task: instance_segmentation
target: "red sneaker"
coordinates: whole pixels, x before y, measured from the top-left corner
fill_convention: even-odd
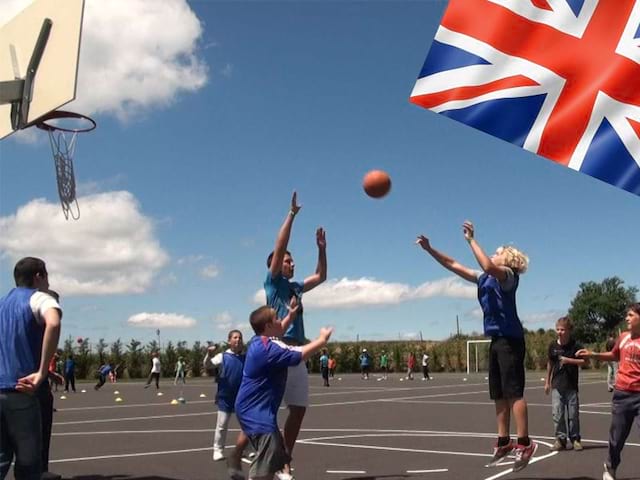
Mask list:
[[[513,472],[517,472],[523,469],[528,465],[530,460],[536,452],[538,447],[537,443],[530,441],[530,445],[526,446],[518,444],[515,449],[515,460],[513,468]]]
[[[509,455],[514,448],[514,444],[510,441],[507,445],[503,446],[499,446],[496,444],[494,448],[494,453],[492,458],[490,462],[485,466],[490,467],[496,466],[501,460]]]

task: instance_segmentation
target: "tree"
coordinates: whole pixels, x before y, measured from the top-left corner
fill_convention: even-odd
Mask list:
[[[130,378],[139,378],[143,376],[143,356],[141,348],[140,349],[141,342],[132,338],[130,342],[127,346],[126,360],[128,373]]]
[[[105,341],[104,338],[100,338],[96,345],[96,349],[98,356],[98,360],[100,364],[101,365],[105,363],[104,353],[108,345]]]
[[[632,303],[636,302],[636,294],[639,290],[635,287],[625,287],[622,279],[615,277],[606,278],[600,283],[591,281],[580,284],[579,291],[571,303],[571,307],[568,313],[574,324],[574,334],[581,342],[588,343],[606,340],[609,333],[613,331],[624,318],[627,307]]]

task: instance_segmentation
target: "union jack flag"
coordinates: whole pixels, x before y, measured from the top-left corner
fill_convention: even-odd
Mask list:
[[[640,0],[451,0],[442,20],[412,93],[411,102],[462,122],[571,168],[592,176],[640,196]]]

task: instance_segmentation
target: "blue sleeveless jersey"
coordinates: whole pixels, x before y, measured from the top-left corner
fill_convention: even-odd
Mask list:
[[[300,307],[295,317],[282,338],[286,340],[294,341],[299,345],[304,345],[306,340],[305,336],[302,301],[303,287],[303,283],[297,282],[292,282],[280,274],[276,277],[272,277],[270,271],[268,271],[264,284],[267,305],[273,308],[276,312],[279,319],[283,318],[289,313],[288,306],[293,295],[297,296]]]
[[[236,355],[225,351],[223,354],[222,366],[218,380],[218,389],[216,397],[216,403],[220,411],[229,412],[233,412],[236,399],[242,379],[244,363],[245,363],[245,354]]]
[[[519,282],[519,276],[514,273],[514,284],[512,289],[508,291],[504,291],[496,278],[483,272],[478,279],[478,297],[484,316],[484,336],[497,337],[524,338],[524,333],[523,328],[517,313],[516,304],[516,292]]]
[[[36,289],[18,287],[13,289],[4,297],[0,301],[0,389],[10,389],[15,388],[18,379],[35,372],[39,369],[44,329],[41,325],[38,325],[30,306],[30,300]]]

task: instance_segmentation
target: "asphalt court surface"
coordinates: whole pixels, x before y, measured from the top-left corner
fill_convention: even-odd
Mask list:
[[[319,375],[311,375],[311,403],[293,456],[296,480],[335,479],[474,479],[491,480],[499,478],[588,480],[602,478],[602,463],[606,459],[611,394],[607,392],[603,374],[590,372],[582,375],[580,389],[582,434],[585,451],[550,452],[549,447],[553,442],[550,399],[543,391],[542,372],[528,375],[526,395],[529,405],[530,434],[540,445],[531,465],[519,473],[511,473],[510,458],[502,465],[490,469],[484,466],[490,458],[496,430],[494,404],[489,400],[486,375],[436,374],[433,381],[405,380],[400,374],[390,375],[387,381],[375,375],[365,381],[358,375],[335,376],[329,388],[323,387]],[[70,479],[94,480],[121,479],[151,480],[228,479],[225,462],[212,462],[212,440],[216,417],[214,381],[205,378],[190,381],[182,388],[163,378],[160,390],[143,388],[143,383],[106,384],[98,393],[88,384],[78,384],[78,394],[54,392],[57,411],[54,415],[50,470]],[[635,426],[624,450],[618,480],[640,480],[640,433]],[[239,425],[233,418],[227,440],[228,453],[235,440]],[[182,397],[187,401],[183,404],[171,405],[171,400]],[[280,409],[281,426],[286,416],[286,410]]]

